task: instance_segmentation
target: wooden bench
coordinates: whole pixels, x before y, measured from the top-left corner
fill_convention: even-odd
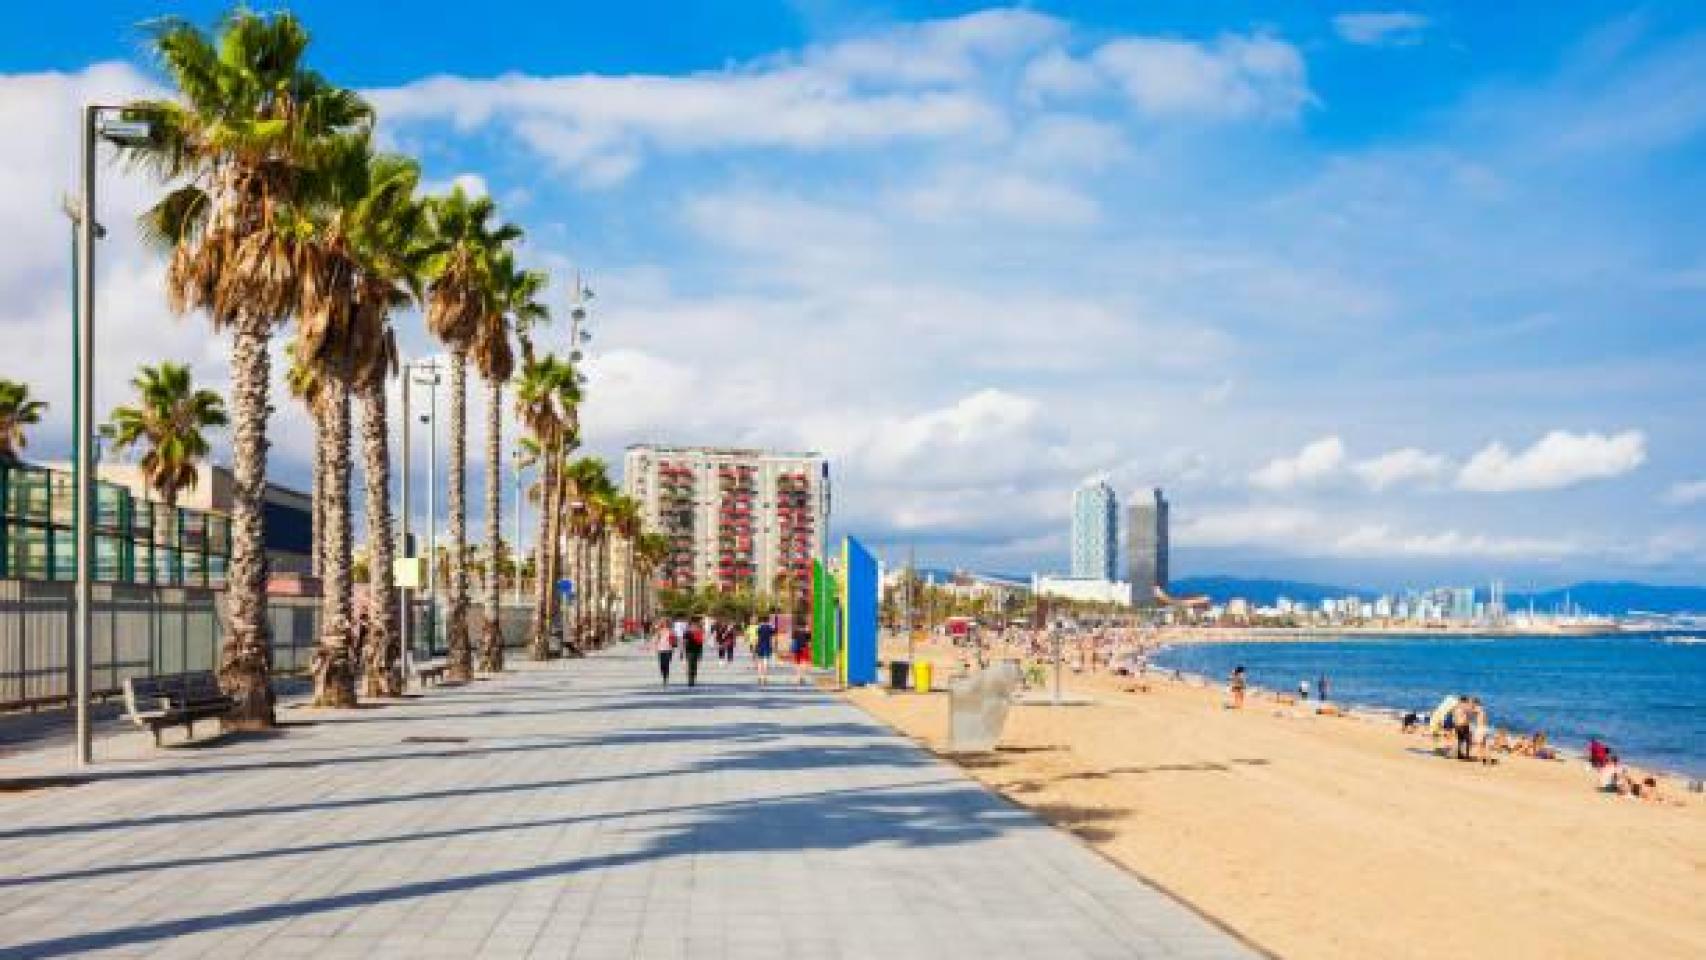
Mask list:
[[[188,673],[129,678],[124,681],[125,702],[129,716],[138,726],[147,727],[153,734],[156,745],[160,745],[160,728],[170,726],[184,726],[193,738],[195,720],[223,716],[232,708],[235,700],[223,693],[214,674],[206,671]]]
[[[420,686],[425,686],[442,682],[447,665],[444,661],[433,661],[414,665],[412,672]]]

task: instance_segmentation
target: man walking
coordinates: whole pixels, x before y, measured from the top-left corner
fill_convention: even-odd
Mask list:
[[[696,682],[699,665],[703,654],[705,639],[705,628],[700,624],[692,624],[688,626],[683,652],[686,659],[688,687],[696,686]]]

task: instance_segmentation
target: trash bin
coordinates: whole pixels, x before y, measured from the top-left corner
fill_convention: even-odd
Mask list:
[[[933,671],[931,662],[923,661],[916,664],[912,671],[913,689],[919,693],[929,693],[931,689],[932,675]]]
[[[890,661],[889,665],[890,675],[890,689],[903,691],[907,689],[911,664],[907,661]]]

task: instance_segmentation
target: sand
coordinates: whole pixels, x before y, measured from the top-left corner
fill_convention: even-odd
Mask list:
[[[1669,783],[1674,806],[1600,795],[1583,763],[1510,758],[1490,767],[1431,756],[1429,740],[1360,719],[1318,716],[1255,698],[1243,712],[1223,708],[1223,692],[1152,679],[1148,693],[1125,692],[1129,680],[1099,676],[1069,679],[1067,688],[1097,698],[1087,707],[1014,707],[998,753],[959,760],[971,775],[1081,837],[1099,851],[1277,955],[1308,958],[1431,957],[1706,957],[1706,801]],[[946,746],[947,695],[890,694],[868,688],[847,694],[870,713],[936,750]],[[952,653],[933,646],[925,653],[941,674]]]

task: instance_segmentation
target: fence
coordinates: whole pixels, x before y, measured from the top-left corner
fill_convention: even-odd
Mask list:
[[[195,587],[156,587],[121,584],[95,584],[92,588],[91,687],[98,697],[116,695],[128,677],[216,669],[222,630],[216,602],[222,591]],[[59,582],[0,580],[0,710],[68,703],[73,689],[73,585]],[[313,596],[273,596],[267,602],[275,673],[287,674],[307,671],[318,634],[320,598]],[[417,656],[443,654],[442,630],[431,630],[433,618],[427,602],[416,604],[412,645]],[[508,649],[526,645],[529,610],[524,607],[503,607],[501,620]]]

